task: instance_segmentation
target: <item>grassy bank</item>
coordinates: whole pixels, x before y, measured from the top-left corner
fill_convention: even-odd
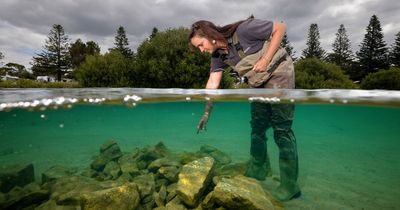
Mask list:
[[[15,81],[0,81],[0,88],[80,88],[81,86],[76,82],[55,82],[45,83],[32,80],[17,80]]]

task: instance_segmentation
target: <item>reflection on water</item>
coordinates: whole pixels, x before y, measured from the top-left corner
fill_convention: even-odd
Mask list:
[[[214,179],[215,183],[204,181],[205,188],[199,194],[205,196],[211,191],[215,193],[208,202],[199,197],[198,203],[215,208],[229,204],[211,202],[219,199],[218,193],[229,193],[228,189],[221,186],[231,186],[246,199],[245,190],[251,188],[261,200],[266,199],[257,188],[273,193],[279,182],[279,150],[275,144],[272,129],[266,133],[268,149],[272,171],[272,176],[261,182],[254,183],[239,175],[243,174],[250,156],[251,140],[251,102],[277,105],[290,103],[296,106],[292,128],[296,136],[299,162],[299,184],[302,190],[302,197],[282,204],[287,209],[397,209],[400,194],[396,186],[400,186],[400,144],[398,140],[400,125],[399,91],[322,90],[309,91],[221,90],[214,91],[170,89],[60,89],[52,90],[32,89],[26,90],[16,89],[4,90],[0,92],[0,155],[0,209],[20,209],[30,206],[39,209],[54,209],[58,206],[75,207],[79,204],[89,208],[91,201],[96,201],[101,205],[123,205],[115,201],[105,204],[106,196],[117,196],[124,205],[139,206],[144,209],[151,209],[157,206],[180,205],[186,208],[193,208],[182,197],[182,193],[190,194],[182,184],[185,179],[191,190],[200,189],[198,180]],[[216,101],[206,132],[196,134],[196,126],[203,113],[206,99]],[[14,174],[22,171],[27,181],[13,180],[12,185],[5,185],[4,174]],[[210,169],[210,163],[215,173],[202,173]],[[29,177],[34,178],[37,184],[32,184]],[[216,175],[223,175],[228,178],[223,180]],[[127,191],[132,197],[119,193]],[[212,157],[215,162],[208,160],[203,157]],[[127,202],[136,198],[137,203]],[[131,187],[134,182],[139,188]],[[275,209],[281,208],[275,202]],[[180,178],[185,174],[186,179]]]

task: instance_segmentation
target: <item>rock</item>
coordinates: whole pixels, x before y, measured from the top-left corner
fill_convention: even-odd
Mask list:
[[[177,160],[169,156],[167,157],[157,159],[150,163],[150,165],[148,167],[149,170],[153,172],[157,172],[159,168],[167,166],[171,166],[180,167],[181,165]]]
[[[34,210],[81,210],[81,207],[79,206],[71,206],[57,205],[55,201],[54,200],[50,200],[46,202],[35,208]]]
[[[170,185],[167,188],[167,195],[166,202],[170,202],[175,196],[176,198],[176,195],[177,183],[174,183]]]
[[[49,196],[49,192],[46,190],[42,190],[39,185],[35,183],[30,183],[32,184],[27,185],[23,188],[19,187],[18,186],[13,188],[8,194],[8,199],[4,200],[6,201],[2,203],[0,203],[0,209],[19,209],[32,208],[37,206],[41,204],[43,201],[48,200]]]
[[[214,166],[214,159],[210,157],[206,157],[199,159],[184,165],[179,175],[179,180],[177,186],[177,193],[180,199],[186,204],[191,207],[195,207],[199,199],[203,192],[207,187],[211,180]]]
[[[112,188],[93,192],[89,193],[85,193],[81,196],[82,200],[82,209],[89,210],[96,210],[100,209],[107,210],[116,210],[114,209],[123,210],[129,210],[136,209],[139,203],[140,199],[138,188],[135,184],[131,183],[127,183],[119,187]]]
[[[1,168],[0,177],[0,191],[4,193],[6,193],[12,189],[13,187],[18,186],[22,187],[34,181],[34,169],[33,164],[28,164],[26,165],[15,165],[4,168]]]
[[[187,210],[187,209],[182,203],[181,199],[177,196],[175,198],[168,203],[166,205],[166,209],[169,210]]]
[[[115,162],[114,161],[110,161],[105,167],[103,171],[106,175],[109,175],[111,179],[115,180],[116,179],[120,176],[121,172],[120,166]]]
[[[218,165],[225,165],[231,163],[232,161],[230,157],[231,156],[229,156],[216,148],[213,147],[208,145],[203,145],[200,149],[200,153],[203,153],[204,156],[209,156],[213,157]]]
[[[204,157],[205,156],[199,153],[185,152],[179,154],[179,159],[182,164],[186,164],[196,160]]]
[[[215,204],[223,207],[227,209],[238,209],[261,210],[274,210],[275,208],[271,200],[272,197],[264,191],[261,185],[254,179],[240,175],[233,178],[222,178],[215,187],[213,191],[207,195],[203,202],[202,207],[205,209],[215,209]]]
[[[171,182],[177,182],[178,178],[179,170],[179,168],[175,166],[164,166],[159,168],[158,172],[161,176],[165,178]]]
[[[148,148],[143,149],[136,158],[136,162],[139,169],[142,169],[147,168],[150,163],[157,159],[163,158],[169,154],[169,152],[165,145],[161,142],[156,145]]]
[[[118,177],[117,181],[122,183],[131,182],[132,180],[132,176],[128,173],[123,173]]]
[[[56,165],[58,166],[53,166],[44,172],[42,174],[42,183],[45,183],[59,178],[72,175],[75,171],[68,169],[62,166],[60,166]]]
[[[155,191],[155,181],[154,174],[150,173],[150,174],[143,175],[133,178],[132,182],[134,182],[138,187],[141,199],[145,199],[143,198],[147,196],[152,196],[154,191]]]
[[[128,173],[132,175],[130,176],[135,176],[139,175],[139,170],[136,162],[132,155],[133,154],[126,154],[119,158],[118,162],[120,166],[122,173]]]
[[[96,157],[94,161],[91,164],[91,168],[97,171],[102,171],[107,163],[111,162],[109,161],[117,160],[123,155],[119,147],[115,141],[111,140],[103,144],[100,149],[100,155]]]
[[[159,191],[162,186],[168,186],[170,182],[170,181],[164,178],[157,177],[156,180],[156,191]]]
[[[228,175],[232,176],[241,175],[245,173],[247,165],[246,163],[236,163],[232,164],[223,165],[220,167],[216,167],[215,174],[218,175]]]
[[[160,207],[165,205],[166,195],[166,188],[165,186],[161,186],[160,191],[158,193],[154,192],[153,194],[154,200],[157,206]]]
[[[81,200],[80,199],[81,194],[105,189],[105,187],[102,187],[99,182],[89,178],[80,176],[71,176],[67,177],[63,177],[43,185],[43,188],[50,190],[50,198],[56,201],[57,205],[69,205],[73,206],[80,205]]]
[[[87,177],[92,178],[96,177],[98,174],[98,172],[90,168],[86,168],[88,169],[84,169],[84,171],[79,175]]]

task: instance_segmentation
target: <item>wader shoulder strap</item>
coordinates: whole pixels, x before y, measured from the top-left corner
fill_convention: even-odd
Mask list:
[[[237,33],[236,31],[233,35],[232,39],[233,43],[233,44],[239,55],[242,60],[245,56],[246,56],[243,50],[243,48],[240,43],[237,35]]]
[[[242,59],[247,56],[246,55],[243,50],[243,48],[240,43],[237,35],[237,31],[236,33],[235,31],[231,39],[233,45],[236,50],[237,51],[240,58],[241,59]],[[234,64],[228,61],[230,60],[227,59],[225,59],[222,61],[230,66],[234,66]]]

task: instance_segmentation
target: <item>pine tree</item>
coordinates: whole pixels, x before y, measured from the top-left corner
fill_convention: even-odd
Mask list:
[[[295,52],[293,51],[293,47],[291,45],[290,41],[288,40],[287,33],[285,32],[284,36],[281,42],[281,45],[280,46],[285,49],[292,58],[294,60],[296,59],[293,56]]]
[[[98,55],[100,52],[100,48],[96,42],[90,41],[86,42],[86,44],[81,41],[81,39],[77,39],[69,48],[69,52],[71,60],[72,68],[76,68],[84,61],[85,61],[87,55]]]
[[[310,25],[310,27],[307,40],[307,48],[303,50],[302,55],[305,58],[310,58],[314,57],[322,60],[325,56],[325,52],[320,45],[320,40],[319,42],[320,36],[317,24],[314,23]]]
[[[360,45],[360,49],[357,53],[357,57],[359,60],[362,72],[364,76],[370,73],[374,73],[381,69],[389,69],[388,54],[388,49],[384,40],[383,39],[383,35],[380,23],[376,15],[373,15],[370,20],[369,24],[366,29],[366,33],[364,38]]]
[[[347,35],[346,30],[343,24],[342,23],[339,27],[337,34],[336,32],[336,37],[334,42],[332,45],[333,49],[333,53],[328,54],[328,61],[336,64],[342,68],[342,69],[347,70],[349,69],[352,63],[353,59],[353,53],[352,53],[350,40],[349,40]]]
[[[124,56],[129,58],[133,56],[133,53],[129,47],[129,42],[127,36],[126,38],[126,33],[124,28],[125,27],[121,26],[117,29],[117,34],[115,38],[115,42],[114,43],[115,47],[109,50],[116,50],[121,52]]]
[[[70,66],[68,36],[66,35],[62,26],[57,24],[54,24],[50,32],[43,48],[42,52],[33,57],[32,69],[35,75],[49,75],[56,76],[57,80],[60,81],[64,73],[68,70]]]
[[[158,32],[158,29],[155,27],[154,27],[150,36],[150,39],[154,38]]]
[[[1,51],[0,53],[0,65],[2,65],[2,64],[1,60],[4,59],[4,55]]]
[[[400,67],[400,33],[399,31],[396,35],[395,41],[392,46],[391,48],[390,55],[390,61],[391,65],[398,67]]]

